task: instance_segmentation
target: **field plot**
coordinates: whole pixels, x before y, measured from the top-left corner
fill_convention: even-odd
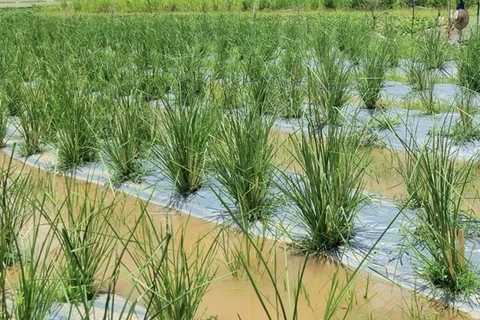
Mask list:
[[[480,36],[474,31],[462,45],[452,44],[436,21],[411,34],[393,18],[383,16],[372,25],[371,17],[208,14],[105,16],[74,15],[62,17],[22,12],[1,12],[0,47],[0,108],[1,173],[0,178],[0,319],[335,319],[339,318],[450,319],[480,317],[479,218],[480,82]]]

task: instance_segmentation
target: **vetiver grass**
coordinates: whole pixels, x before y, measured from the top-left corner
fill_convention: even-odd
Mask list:
[[[98,283],[97,279],[105,279],[105,273],[102,277],[102,268],[106,273],[110,261],[114,256],[114,251],[117,247],[117,240],[110,228],[118,202],[115,200],[105,203],[106,196],[108,189],[101,191],[97,188],[94,192],[90,192],[91,184],[87,183],[83,189],[76,187],[75,179],[65,177],[65,198],[56,202],[54,193],[55,189],[51,190],[51,205],[54,209],[53,214],[49,212],[47,204],[42,212],[59,242],[62,254],[60,265],[57,269],[59,279],[62,288],[59,294],[59,299],[71,303],[81,302],[86,307],[89,301],[95,298],[101,287],[102,283]]]
[[[386,80],[386,74],[388,70],[390,61],[388,57],[390,49],[388,45],[388,42],[376,39],[367,47],[360,57],[356,82],[356,89],[363,102],[363,105],[368,109],[372,109],[379,108],[379,101],[384,84]]]
[[[330,49],[321,56],[317,56],[316,64],[314,68],[309,70],[308,77],[308,91],[309,101],[316,109],[321,110],[327,123],[331,125],[339,125],[342,120],[340,117],[341,113],[341,109],[345,106],[351,97],[351,68],[341,52],[335,49]]]
[[[398,165],[397,169],[398,173],[402,176],[404,185],[406,190],[406,198],[404,202],[406,208],[417,209],[423,207],[424,203],[427,201],[426,196],[421,188],[423,184],[423,178],[419,170],[420,170],[418,160],[414,153],[396,153],[397,157]]]
[[[270,42],[263,42],[261,37],[256,34],[252,35],[253,39],[249,39],[240,49],[241,55],[240,65],[241,69],[244,73],[243,82],[246,87],[247,97],[247,101],[256,108],[259,114],[271,113],[276,111],[276,107],[273,103],[277,101],[274,88],[273,62],[277,56],[277,47]]]
[[[480,58],[478,54],[480,47],[480,36],[477,31],[473,31],[470,37],[468,42],[461,48],[459,56],[457,61],[458,73],[460,85],[469,89],[475,92],[480,92]]]
[[[22,96],[20,104],[18,108],[18,117],[24,142],[20,146],[20,151],[21,155],[27,157],[42,152],[42,144],[50,130],[52,122],[52,115],[48,108],[45,89],[41,88],[42,84],[38,83],[33,84],[29,83],[24,85],[21,90]]]
[[[179,106],[183,106],[187,107],[195,105],[205,97],[206,91],[206,78],[204,66],[205,56],[206,53],[202,46],[206,44],[194,46],[190,44],[180,44],[184,51],[176,57],[174,68],[172,70],[173,81],[172,90],[175,96],[175,103]]]
[[[256,236],[251,234],[248,227],[240,216],[231,208],[228,205],[220,194],[216,192],[216,195],[226,208],[235,225],[240,229],[245,239],[247,251],[252,249],[260,264],[264,268],[266,276],[268,282],[272,284],[274,291],[273,297],[269,297],[262,292],[258,280],[250,269],[251,267],[250,252],[236,252],[235,256],[238,267],[242,269],[246,274],[254,290],[259,303],[260,303],[267,319],[299,319],[298,305],[302,295],[303,277],[306,269],[309,256],[305,256],[299,267],[297,278],[290,283],[288,275],[283,280],[279,273],[288,273],[287,265],[285,265],[285,270],[279,270],[277,264],[276,249],[277,243],[273,243],[273,259],[264,253],[263,247],[259,243]],[[288,293],[286,299],[283,298],[282,292]],[[273,311],[269,310],[269,306],[274,306]],[[287,254],[285,247],[285,254]],[[273,267],[271,263],[273,260]]]
[[[111,174],[111,182],[116,185],[129,181],[138,182],[142,180],[147,171],[142,167],[141,159],[142,155],[145,155],[145,151],[152,142],[147,140],[150,135],[150,127],[148,121],[151,114],[150,106],[144,104],[143,100],[138,96],[131,96],[123,98],[114,102],[113,107],[104,106],[110,111],[111,122],[107,124],[106,129],[107,136],[103,140],[100,146],[107,156],[104,159]],[[104,105],[109,101],[103,101]]]
[[[354,20],[356,19],[350,19],[346,16],[341,16],[335,26],[334,36],[336,39],[336,44],[337,48],[345,53],[349,60],[354,65],[359,64],[362,57],[365,53],[365,48],[367,48],[372,39],[373,34],[371,26],[371,21],[368,19]]]
[[[184,46],[178,44],[176,38],[186,33],[191,39],[194,34],[191,30],[199,30],[199,42],[206,42],[196,48],[201,51],[207,50],[200,55],[206,57],[205,52],[209,52],[211,43],[208,37],[204,35],[216,32],[211,24],[210,17],[194,18],[190,16],[176,18],[171,22],[172,32],[167,33],[168,40],[161,54],[161,59],[156,60],[149,56],[154,50],[144,52],[145,47],[135,51],[143,42],[158,46],[154,41],[145,41],[158,38],[161,28],[155,28],[164,23],[169,23],[169,19],[158,17],[142,21],[143,17],[106,17],[108,23],[103,23],[92,17],[78,17],[73,20],[62,21],[69,33],[58,33],[55,28],[49,29],[41,22],[47,22],[49,26],[57,21],[50,17],[39,19],[32,15],[32,22],[28,19],[17,19],[22,21],[22,28],[31,28],[26,32],[14,33],[17,38],[8,36],[13,46],[20,42],[24,47],[16,47],[14,51],[18,52],[29,47],[28,42],[32,33],[32,43],[37,44],[45,39],[49,39],[55,48],[50,59],[46,54],[44,46],[32,46],[32,51],[38,54],[40,67],[35,76],[39,78],[49,78],[59,72],[50,70],[44,67],[63,56],[68,57],[74,61],[79,80],[87,82],[86,78],[89,74],[87,58],[96,57],[99,50],[111,50],[116,55],[125,57],[118,59],[114,58],[102,59],[110,54],[100,54],[102,58],[92,62],[92,78],[95,82],[95,88],[87,89],[88,93],[95,93],[102,98],[105,90],[112,90],[115,94],[108,98],[108,103],[116,106],[117,98],[122,97],[138,84],[135,80],[141,78],[138,74],[132,71],[130,76],[124,73],[126,83],[122,83],[121,88],[112,88],[112,79],[118,76],[120,68],[128,67],[133,60],[129,55],[135,55],[135,64],[144,72],[148,69],[148,65],[160,61],[176,61]],[[271,27],[271,30],[277,30],[276,26],[281,25],[259,16],[254,28],[259,29]],[[144,85],[139,85],[138,89],[148,95],[148,99],[155,98],[158,93],[150,87],[152,79],[146,79]],[[117,130],[98,128],[100,137],[104,143],[112,136],[116,139]],[[266,42],[273,48],[279,49],[274,36],[270,39],[267,32],[257,39]],[[231,51],[234,56],[239,50],[243,38],[239,38],[238,42]],[[21,72],[24,73],[29,64],[21,62]],[[115,29],[107,26],[109,22],[122,28]],[[204,72],[203,76],[207,75],[209,70],[199,68],[199,72]],[[316,25],[325,25],[324,20],[317,20]],[[27,74],[22,76],[22,80],[31,81]],[[204,94],[195,92],[195,100]],[[276,99],[266,99],[267,103],[271,104]],[[116,149],[120,150],[123,144],[119,142]],[[173,82],[165,85],[166,91]],[[232,69],[238,68],[238,65],[232,64]],[[74,37],[69,37],[70,32],[74,32]],[[99,109],[108,109],[101,104]],[[60,124],[55,120],[55,129]],[[110,113],[113,120],[115,111]],[[151,126],[147,125],[148,131],[151,132]],[[252,33],[245,32],[247,38]],[[268,63],[273,63],[273,59],[268,59]],[[71,47],[79,50],[69,51]],[[83,35],[81,30],[88,30]],[[144,35],[146,39],[138,40]],[[197,77],[203,81],[205,77]],[[29,59],[35,55],[29,54]],[[135,151],[129,154],[139,154]],[[96,32],[100,27],[101,33]],[[107,121],[108,126],[113,122]],[[238,73],[238,69],[231,72]],[[138,111],[141,108],[132,108]],[[240,33],[246,29],[240,29]],[[145,136],[142,132],[139,136]],[[0,32],[4,35],[5,30]],[[138,131],[131,130],[136,134]],[[194,24],[197,28],[190,26]],[[131,68],[127,70],[138,70]],[[244,25],[249,25],[250,21]]]
[[[44,230],[43,226],[42,211],[45,206],[46,198],[42,193],[38,194],[34,187],[33,177],[23,172],[23,168],[17,168],[12,165],[13,161],[11,156],[4,165],[2,174],[4,178],[2,188],[2,224],[5,217],[15,214],[14,220],[8,222],[10,226],[2,225],[1,232],[2,243],[0,247],[0,256],[4,259],[0,262],[2,293],[2,301],[0,307],[0,313],[3,319],[26,319],[30,320],[46,318],[55,299],[56,278],[54,272],[56,254],[53,249],[53,237],[50,229]],[[7,265],[5,259],[5,253],[15,264],[15,272],[18,278],[11,283],[5,278]],[[5,232],[10,232],[8,243],[10,249],[5,247]],[[11,253],[12,247],[14,251],[13,257]],[[11,226],[14,230],[8,230]],[[6,210],[5,206],[11,207]]]
[[[42,227],[40,210],[42,197],[37,197],[33,179],[29,173],[24,173],[24,166],[18,167],[13,164],[13,155],[14,149],[11,157],[6,157],[3,161],[0,176],[0,297],[0,319],[44,319],[54,299],[55,293],[54,289],[55,279],[52,263],[55,259],[51,245],[52,245],[51,233],[41,234],[40,229]],[[17,278],[14,282],[7,276],[14,271]]]
[[[437,82],[438,74],[438,70],[433,70],[425,72],[424,78],[426,86],[424,90],[416,92],[416,95],[419,99],[426,114],[432,115],[438,112],[438,107],[437,107],[434,94],[435,84]]]
[[[245,225],[257,221],[266,221],[276,205],[273,197],[274,175],[274,168],[272,164],[274,153],[274,146],[269,140],[270,131],[273,125],[273,117],[263,118],[256,108],[252,109],[247,108],[233,111],[225,116],[219,129],[219,137],[213,159],[212,167],[214,176],[223,187],[222,196],[226,196],[234,202],[237,213]]]
[[[455,153],[452,143],[436,132],[432,132],[428,142],[422,146],[415,142],[411,144],[403,143],[409,156],[412,160],[414,170],[410,170],[416,177],[412,181],[414,194],[420,200],[416,200],[420,205],[417,221],[418,226],[411,236],[416,237],[420,236],[419,243],[413,246],[414,251],[418,262],[415,266],[415,271],[428,281],[436,288],[442,289],[446,293],[453,296],[460,295],[468,296],[477,291],[480,286],[477,273],[465,250],[466,238],[469,233],[469,223],[461,223],[462,207],[465,197],[466,187],[470,180],[475,160],[472,158],[460,164],[455,161]],[[406,175],[403,179],[412,179]]]
[[[450,58],[453,51],[447,41],[446,33],[440,28],[435,28],[437,29],[423,31],[419,38],[415,52],[418,58],[428,69],[432,69],[443,70],[446,64]]]
[[[213,243],[209,248],[200,245],[201,239],[198,239],[192,248],[186,241],[187,235],[185,229],[177,231],[166,221],[165,231],[159,229],[153,218],[145,214],[143,223],[139,227],[140,233],[133,237],[135,251],[131,253],[140,275],[136,280],[137,285],[143,294],[147,311],[146,319],[195,319],[202,299],[217,272],[213,265],[214,257],[217,246],[214,238]]]
[[[173,186],[176,191],[182,195],[188,195],[195,192],[202,187],[205,178],[204,177],[211,142],[220,114],[215,106],[207,101],[197,101],[188,107],[184,105],[174,105],[168,101],[164,100],[165,109],[159,110],[159,116],[161,120],[162,130],[158,137],[157,144],[153,149],[153,156],[152,161],[166,176]]]
[[[0,99],[0,148],[2,148],[6,146],[7,140],[6,142],[7,137],[9,121],[9,118],[10,112],[6,104]]]
[[[362,179],[365,173],[365,167],[368,163],[366,153],[360,149],[361,141],[361,135],[352,133],[347,125],[340,127],[328,126],[326,132],[316,129],[312,120],[308,125],[308,132],[302,132],[292,137],[294,146],[292,157],[299,165],[299,169],[293,174],[282,174],[284,182],[278,185],[284,195],[294,206],[294,218],[306,233],[300,237],[294,239],[295,245],[300,251],[321,254],[337,248],[340,245],[348,242],[352,232],[356,215],[364,200]]]
[[[285,118],[300,118],[304,112],[302,105],[304,101],[306,91],[304,83],[305,69],[303,59],[304,57],[299,27],[295,26],[289,26],[283,40],[283,54],[281,54],[277,69],[275,82],[278,92],[279,115]]]
[[[11,116],[17,116],[19,112],[19,107],[21,102],[22,82],[21,78],[16,70],[10,70],[3,73],[3,78],[0,83],[1,87],[1,96],[3,103],[5,103],[9,111]]]
[[[21,243],[19,243],[23,230],[34,211],[33,201],[32,197],[33,187],[32,178],[27,175],[24,176],[17,173],[18,168],[14,167],[12,163],[13,157],[8,160],[4,160],[0,174],[0,243],[2,255],[0,262],[2,266],[10,267],[18,263],[20,258],[23,253]]]
[[[92,162],[98,159],[98,148],[99,144],[97,131],[100,124],[98,120],[100,118],[99,113],[106,112],[98,107],[96,99],[74,91],[70,89],[65,91],[64,94],[56,96],[59,98],[56,108],[59,115],[56,126],[57,130],[57,135],[55,141],[55,145],[57,149],[58,160],[57,164],[60,169],[74,169],[83,164],[88,162]]]
[[[414,91],[424,91],[431,86],[431,80],[430,82],[432,72],[436,72],[431,69],[417,57],[416,58],[408,59],[405,65],[405,70],[407,78],[408,83]]]
[[[19,275],[18,283],[12,289],[12,294],[13,306],[10,315],[7,315],[6,319],[23,319],[30,320],[46,318],[55,299],[56,292],[55,271],[55,254],[53,254],[53,239],[51,230],[49,230],[45,236],[41,235],[40,230],[42,224],[40,210],[42,209],[45,199],[41,197],[35,200],[36,212],[32,216],[32,226],[26,236],[27,239],[26,244],[22,244],[20,238],[15,239],[15,245],[18,249],[22,246],[26,246],[25,252],[18,261],[17,271]],[[39,241],[42,237],[46,237],[44,241]]]
[[[466,88],[461,88],[460,92],[456,95],[455,108],[459,115],[459,118],[448,133],[449,136],[456,141],[462,143],[474,140],[480,138],[480,130],[478,120],[475,119],[475,116],[478,112],[478,106],[475,100],[475,93]]]
[[[254,251],[260,264],[264,269],[264,275],[260,280],[250,269],[251,265],[248,255],[236,253],[236,266],[245,272],[261,305],[267,319],[303,319],[298,307],[301,299],[311,300],[304,290],[305,282],[304,278],[307,265],[313,258],[316,253],[307,251],[299,265],[295,266],[288,265],[287,254],[287,247],[283,247],[285,265],[279,265],[277,255],[280,235],[272,241],[272,250],[266,253],[262,242],[260,246],[256,235],[251,234],[249,229],[235,211],[229,207],[219,192],[215,194],[226,208],[235,225],[240,229],[246,242],[246,247]],[[339,313],[347,317],[352,310],[353,302],[356,298],[353,289],[363,271],[368,265],[377,245],[402,212],[400,211],[381,234],[372,247],[364,256],[348,278],[345,284],[340,284],[340,274],[343,270],[340,263],[332,278],[322,319],[335,319],[341,315],[337,314],[345,301],[349,300],[347,307]],[[266,280],[273,288],[273,294],[266,294],[261,286]],[[229,230],[223,229],[222,234]],[[294,269],[293,276],[289,274]]]

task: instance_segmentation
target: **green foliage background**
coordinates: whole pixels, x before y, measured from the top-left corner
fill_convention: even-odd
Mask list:
[[[75,0],[73,3],[73,8],[78,11],[91,12],[99,13],[112,11],[129,12],[186,11],[250,11],[254,9],[263,10],[309,10],[332,9],[368,9],[373,7],[379,9],[396,9],[409,7],[413,4],[422,7],[438,7],[443,8],[447,7],[448,0]]]

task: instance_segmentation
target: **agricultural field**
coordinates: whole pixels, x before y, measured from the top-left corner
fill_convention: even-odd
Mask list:
[[[436,13],[413,18],[383,14],[300,14],[251,13],[72,14],[73,6],[58,7],[60,11],[0,11],[0,275],[0,319],[475,319],[480,317],[479,185],[480,115],[480,35],[473,22],[461,43],[449,38]]]

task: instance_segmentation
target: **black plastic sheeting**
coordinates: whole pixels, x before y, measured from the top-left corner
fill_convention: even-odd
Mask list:
[[[426,295],[433,296],[433,292],[426,282],[421,280],[414,272],[414,256],[409,248],[409,238],[403,230],[411,228],[411,221],[416,213],[409,210],[400,210],[393,201],[371,193],[370,199],[360,210],[355,222],[355,232],[349,244],[340,248],[338,256],[345,265],[355,268],[364,259],[366,254],[378,240],[382,233],[386,232],[375,248],[369,259],[368,267],[373,274],[379,275],[413,290],[418,290]],[[152,168],[151,172],[141,184],[128,183],[121,186],[122,191],[160,205],[167,206],[215,223],[229,223],[230,219],[224,207],[214,192],[222,194],[222,187],[212,178],[206,181],[205,186],[194,195],[185,198],[176,193],[162,172]],[[403,122],[395,128],[398,136],[407,139],[414,139],[419,143],[427,143],[429,128],[442,126],[446,123],[453,122],[458,118],[457,114],[441,114],[434,116],[423,116],[420,111],[411,111],[400,109],[387,109],[389,117],[399,117]],[[294,207],[281,205],[271,217],[267,233],[263,234],[261,224],[251,226],[251,232],[285,240],[289,238],[283,233],[285,229],[292,234],[302,235],[304,231],[296,223]],[[85,165],[76,171],[76,178],[102,184],[109,183],[108,173],[101,163],[92,163]],[[456,299],[455,305],[475,317],[480,317],[480,296],[476,295],[467,300]],[[342,111],[345,119],[356,119],[361,123],[367,123],[372,117],[372,112],[350,105]],[[302,129],[302,123],[306,120],[277,120],[274,128],[288,132],[294,132]],[[464,145],[457,145],[459,158],[467,158],[475,155],[480,148],[480,142],[474,142]],[[467,244],[466,252],[471,255],[475,268],[480,261],[480,247],[478,241],[470,240]],[[4,152],[11,155],[13,143],[21,141],[21,135],[12,124],[9,129],[10,138]],[[403,148],[397,136],[384,130],[381,135],[386,143],[393,148],[401,150]],[[23,159],[30,165],[50,170],[54,164],[45,162],[40,155]],[[61,319],[58,312],[49,319]],[[55,310],[65,310],[65,306],[57,306]],[[55,154],[52,149],[46,153]],[[391,224],[394,217],[398,218]],[[397,91],[404,90],[396,87]],[[233,207],[231,200],[228,204]],[[139,315],[144,311],[139,310]]]

